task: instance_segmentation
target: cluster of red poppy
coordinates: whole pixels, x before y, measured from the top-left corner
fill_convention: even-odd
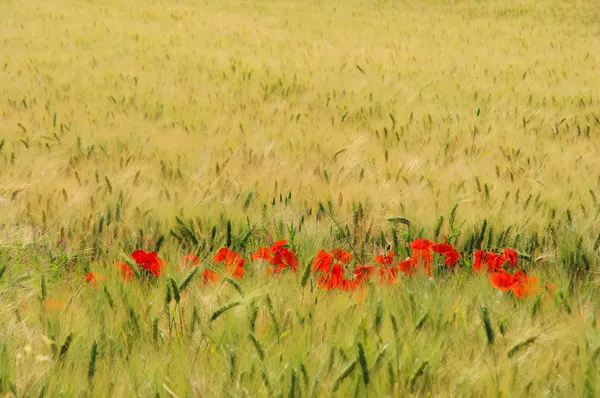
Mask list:
[[[272,246],[258,249],[251,257],[256,260],[267,260],[270,265],[266,271],[270,274],[278,274],[287,268],[296,273],[299,265],[295,252],[290,251],[285,240],[276,241]],[[245,275],[245,260],[239,253],[225,247],[219,249],[213,260],[217,264],[222,263],[225,267],[224,273],[234,278],[239,279]],[[158,277],[166,266],[166,262],[160,258],[156,252],[146,252],[142,250],[137,250],[131,253],[131,257],[147,276]],[[126,261],[121,261],[117,264],[123,281],[130,281],[136,277],[134,270]],[[211,269],[204,269],[201,274],[204,284],[215,284],[220,278],[220,274]],[[191,267],[200,265],[200,258],[194,254],[188,254],[182,257],[184,267]],[[97,283],[99,279],[107,280],[106,276],[90,272],[86,276],[86,281],[97,287]]]
[[[155,277],[159,276],[167,265],[165,261],[159,257],[157,253],[153,251],[151,252],[146,252],[142,250],[137,250],[131,253],[131,257],[137,265],[139,265],[144,272]],[[136,275],[132,267],[125,261],[119,261],[116,266],[119,270],[123,281],[129,281],[135,279]],[[90,272],[86,276],[86,281],[96,287],[98,286],[98,280],[108,280],[106,275]]]
[[[225,273],[235,279],[241,279],[244,275],[246,270],[244,269],[245,261],[240,254],[226,247],[225,247],[218,250],[217,254],[213,258],[214,263],[222,263],[225,267]],[[220,274],[211,269],[204,269],[201,273],[203,284],[207,285],[214,284],[220,279]],[[194,254],[188,254],[183,257],[183,262],[185,267],[192,267],[200,265],[200,258]]]
[[[359,264],[354,267],[352,279],[345,278],[344,266],[347,266],[351,259],[350,253],[338,248],[334,249],[331,253],[321,250],[313,260],[312,269],[318,276],[317,281],[320,286],[328,290],[338,289],[348,291],[356,290],[374,275],[378,276],[379,283],[389,285],[393,284],[397,279],[399,271],[412,277],[421,271],[431,277],[433,272],[434,258],[434,252],[444,256],[443,264],[452,267],[458,262],[460,255],[446,239],[441,243],[436,243],[419,237],[411,243],[412,256],[395,264],[394,259],[395,252],[391,251],[386,254],[378,254],[373,261],[378,265],[365,264]]]
[[[142,250],[137,250],[131,253],[131,257],[141,268],[146,273],[155,277],[158,277],[166,266],[166,262],[160,258],[156,252],[146,252]],[[128,263],[124,261],[120,261],[117,266],[120,270],[122,281],[128,281],[135,278],[135,272]],[[87,276],[91,278],[89,274]]]
[[[378,254],[374,259],[374,264],[357,264],[350,270],[352,254],[340,248],[336,248],[329,252],[321,249],[312,261],[311,270],[316,276],[317,284],[324,289],[329,290],[356,291],[375,276],[378,282],[385,285],[391,285],[395,283],[400,272],[408,276],[422,274],[432,277],[436,263],[438,268],[453,268],[459,261],[460,255],[446,239],[441,244],[422,238],[417,238],[410,245],[412,253],[407,259],[395,263],[394,258],[396,253],[392,251],[386,254]],[[473,269],[479,273],[489,272],[489,279],[492,286],[502,291],[512,291],[519,299],[538,292],[537,278],[528,276],[523,270],[509,271],[517,268],[518,254],[515,250],[506,248],[501,254],[479,250],[474,253]],[[252,259],[268,262],[265,272],[270,275],[282,274],[286,269],[293,273],[297,272],[299,265],[297,254],[289,249],[285,240],[279,240],[269,247],[261,247],[252,254]],[[213,259],[215,263],[224,265],[224,274],[234,278],[242,278],[246,271],[244,267],[245,261],[241,254],[225,247],[219,249]],[[142,250],[135,250],[130,256],[148,277],[158,277],[167,265],[155,252],[146,252]],[[215,284],[221,277],[221,273],[211,269],[204,269],[201,274],[203,285]],[[128,262],[122,261],[117,264],[123,281],[129,281],[137,276]],[[183,256],[183,263],[185,267],[199,266],[200,260],[194,253]],[[98,280],[107,280],[106,276],[89,272],[86,277],[86,281],[97,287]],[[435,261],[435,255],[443,256],[443,260]]]
[[[245,271],[244,267],[245,261],[240,254],[229,249],[225,247],[226,248],[221,248],[213,258],[215,263],[223,263],[225,266],[225,272],[230,275],[234,278],[238,279],[243,277]]]
[[[259,248],[256,252],[252,254],[252,259],[259,260],[267,260],[271,266],[266,270],[270,274],[279,274],[288,267],[292,273],[296,273],[299,265],[295,252],[290,251],[287,247],[287,240],[278,240],[270,247]]]
[[[338,289],[348,291],[355,290],[362,281],[368,279],[372,269],[366,269],[359,265],[355,266],[355,278],[350,280],[344,277],[344,266],[350,262],[351,258],[351,253],[339,248],[335,248],[331,253],[321,249],[313,260],[311,266],[313,273],[317,274],[317,283],[324,289],[329,290]]]
[[[460,254],[454,249],[452,245],[447,242],[447,238],[444,237],[444,243],[436,243],[427,239],[419,238],[415,239],[411,244],[412,256],[398,264],[399,269],[406,274],[411,276],[416,274],[420,268],[429,276],[432,276],[433,268],[434,252],[444,256],[444,260],[443,264],[451,268],[454,267],[460,258]]]
[[[517,267],[518,259],[518,253],[514,250],[505,248],[503,253],[501,254],[479,250],[475,252],[473,265],[474,271],[481,272],[489,271],[489,279],[492,286],[502,291],[512,291],[517,297],[522,298],[538,292],[537,278],[528,276],[524,271],[520,269],[513,273],[508,271]],[[508,267],[505,266],[508,262]]]

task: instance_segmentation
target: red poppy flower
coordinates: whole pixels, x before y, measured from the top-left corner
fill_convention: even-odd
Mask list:
[[[218,263],[223,262],[226,268],[226,272],[230,273],[233,278],[242,278],[246,270],[243,268],[245,261],[239,253],[232,251],[228,248],[224,247],[226,248],[221,248],[213,258],[214,261]]]
[[[539,289],[537,285],[537,278],[528,276],[522,270],[518,270],[514,275],[517,279],[517,283],[512,287],[512,290],[515,295],[520,298],[524,298],[529,295],[537,293]]]
[[[418,238],[412,241],[410,248],[414,250],[429,250],[432,248],[433,242],[430,241],[426,239],[420,238]]]
[[[220,278],[218,274],[214,271],[210,269],[206,269],[201,272],[203,283],[207,285],[210,284],[216,284]]]
[[[339,260],[342,264],[346,264],[350,262],[352,256],[351,253],[344,250],[340,248],[334,248],[331,253],[334,259]]]
[[[183,261],[186,266],[196,266],[200,264],[200,260],[198,256],[194,254],[188,254],[183,256]]]
[[[269,248],[260,248],[251,256],[254,259],[268,260],[272,267],[269,268],[268,272],[272,274],[280,274],[285,268],[289,268],[295,274],[299,265],[295,252],[291,252],[285,245],[287,244],[287,240],[281,240],[276,242]]]
[[[453,267],[458,261],[460,257],[460,255],[457,251],[453,250],[444,253],[445,255],[445,259],[444,264],[448,265],[449,267]]]
[[[430,276],[432,275],[433,263],[433,256],[432,252],[428,249],[415,249],[413,252],[412,260],[415,265],[422,264],[425,272]]]
[[[354,269],[355,279],[344,279],[344,265],[350,262],[352,254],[340,248],[335,248],[330,253],[323,250],[319,250],[311,265],[313,272],[320,274],[317,279],[318,285],[327,290],[337,289],[347,291],[353,291],[357,290],[361,283],[367,281],[374,270],[375,267],[371,265],[357,265]]]
[[[158,257],[157,252],[146,252],[142,250],[137,250],[133,252],[132,251],[131,256],[136,262],[140,266],[151,273],[155,276],[160,276],[162,268],[166,265],[164,261]]]
[[[407,275],[411,276],[415,275],[416,267],[416,265],[411,257],[407,259],[398,263],[398,267],[401,271]]]
[[[322,287],[327,290],[332,290],[342,285],[344,279],[343,276],[343,269],[341,264],[337,263],[332,266],[331,270],[332,271],[325,275],[321,275],[318,279],[318,284]]]
[[[506,260],[504,254],[499,254],[501,255],[491,252],[487,252],[489,253],[486,253],[485,261],[488,266],[488,269],[491,271],[502,268]]]
[[[426,273],[431,276],[432,272],[433,262],[433,254],[431,250],[434,242],[421,238],[416,238],[411,244],[411,248],[413,251],[412,260],[414,264],[418,266],[418,265],[422,264]]]
[[[393,259],[395,252],[391,251],[386,255],[377,254],[374,261],[383,266],[390,265],[393,263]]]
[[[86,281],[94,285],[94,287],[97,287],[97,278],[95,274],[96,273],[90,272],[86,275]]]
[[[227,266],[238,265],[239,261],[243,261],[239,253],[233,251],[226,247],[219,249],[217,253],[212,259],[217,263],[223,262]]]
[[[354,269],[355,280],[359,283],[365,282],[368,281],[375,270],[375,266],[373,265],[362,265],[358,264]]]
[[[282,248],[277,251],[275,255],[275,259],[278,259],[280,255],[282,260],[276,260],[279,264],[283,264],[289,267],[295,273],[299,267],[299,263],[295,252],[292,252],[286,248]]]
[[[319,271],[327,273],[330,271],[331,265],[333,260],[333,256],[329,253],[323,250],[319,250],[316,257],[312,260],[312,271]]]
[[[516,267],[518,259],[518,255],[517,251],[508,248],[504,248],[504,256],[509,262],[509,266],[512,267]]]
[[[487,266],[490,271],[495,269],[498,256],[498,254],[491,252],[487,252],[485,256],[485,261]]]
[[[86,276],[86,280],[87,282],[92,284],[93,286],[97,288],[97,283],[99,279],[102,280],[108,280],[108,278],[104,275],[98,274],[91,272],[89,272]]]
[[[233,278],[240,279],[244,276],[245,270],[243,267],[244,266],[236,266],[235,268],[231,270],[231,274]]]
[[[120,267],[121,277],[124,282],[131,280],[135,278],[135,274],[133,270],[125,261],[122,261],[117,264],[117,267]]]
[[[358,289],[360,285],[360,281],[356,279],[352,280],[343,279],[339,287],[341,289],[340,290],[352,292],[357,290]]]
[[[271,259],[271,252],[269,248],[259,248],[252,254],[252,258],[254,259],[269,260]]]
[[[444,243],[437,244],[433,244],[431,247],[432,251],[439,254],[443,254],[454,250],[452,245],[447,243],[447,239],[448,238],[444,237]]]
[[[475,259],[473,263],[473,267],[476,272],[480,272],[481,270],[482,263],[486,255],[485,251],[480,249],[474,253],[474,255]]]
[[[502,291],[511,290],[515,285],[519,283],[519,279],[517,276],[513,275],[502,269],[498,269],[490,272],[490,282],[492,286]]]
[[[272,246],[273,248],[278,247],[285,247],[287,245],[287,241],[285,240],[277,240]]]
[[[220,248],[217,253],[213,258],[214,261],[218,263],[223,261],[231,251],[229,248],[225,247],[221,248]]]
[[[383,266],[378,269],[378,273],[380,278],[380,282],[389,285],[391,285],[396,281],[397,277],[397,270],[399,270],[395,267],[383,267]]]

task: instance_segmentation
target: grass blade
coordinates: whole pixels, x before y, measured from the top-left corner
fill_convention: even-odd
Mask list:
[[[211,322],[215,320],[221,316],[221,315],[235,307],[241,304],[240,302],[233,302],[228,304],[227,304],[215,311],[210,318]]]
[[[199,270],[199,266],[195,267],[188,273],[184,279],[179,285],[178,289],[181,294],[188,286],[197,275]]]
[[[537,340],[537,337],[531,337],[515,345],[508,350],[507,354],[508,358],[512,358],[516,353],[525,348]]]

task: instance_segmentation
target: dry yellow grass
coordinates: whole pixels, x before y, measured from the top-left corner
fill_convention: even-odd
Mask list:
[[[453,234],[461,249],[472,249],[471,237],[487,219],[488,246],[513,245],[539,261],[541,275],[554,275],[565,289],[573,284],[563,267],[597,271],[600,216],[600,2],[594,1],[295,1],[114,1],[4,1],[0,2],[0,250],[14,267],[53,263],[62,255],[93,267],[112,262],[140,243],[148,249],[164,235],[167,260],[177,258],[190,246],[169,234],[177,225],[176,218],[193,219],[209,256],[211,227],[217,226],[217,240],[222,239],[225,222],[231,220],[237,235],[250,223],[266,236],[288,237],[284,230],[294,224],[301,253],[308,257],[322,244],[340,243],[338,227],[347,226],[366,253],[381,251],[391,241],[389,217],[405,217],[430,237],[443,216],[440,235]],[[480,393],[494,387],[487,369],[461,355],[460,364],[468,369],[457,390],[452,390],[453,370],[440,364],[447,360],[433,355],[431,389],[436,395]],[[537,364],[548,372],[563,359],[555,341],[572,338],[572,347],[582,345],[588,336],[569,336],[576,312],[559,319],[544,350],[535,352]],[[498,389],[508,394],[545,393],[543,374],[530,385],[510,385],[511,364],[505,357]],[[197,368],[179,377],[179,395],[222,393],[222,389],[198,380]],[[117,395],[155,393],[147,380],[118,380]],[[598,304],[583,297],[596,297],[588,291],[577,301],[582,324],[595,323]],[[571,391],[557,374],[556,395],[586,392],[582,368],[571,368],[568,375],[580,377]],[[460,282],[445,295],[467,295],[464,312],[478,314],[470,288]],[[553,317],[548,314],[536,324],[516,334],[515,339],[541,333]],[[503,303],[505,314],[515,326],[531,312]],[[38,374],[36,381],[20,381],[18,391],[37,394],[44,376]],[[9,351],[27,344],[14,325],[0,334],[15,340]],[[4,297],[33,300],[31,288],[21,295],[9,288]],[[138,357],[118,365],[133,370],[147,365]],[[61,320],[80,331],[95,321]],[[75,286],[53,282],[66,298]],[[193,362],[194,355],[178,345],[175,353]],[[388,390],[380,385],[374,394],[401,394],[404,389]],[[0,312],[1,320],[13,319],[12,304]],[[468,333],[480,333],[480,326],[472,327],[463,319]],[[40,249],[37,257],[21,255],[33,248]],[[111,393],[108,372],[102,392]],[[340,301],[331,307],[348,311]],[[437,308],[445,317],[454,310]],[[220,299],[205,305],[215,310]],[[156,374],[173,376],[164,367]],[[356,326],[362,322],[357,314],[351,320]],[[250,366],[250,355],[239,364]],[[160,363],[164,351],[152,357]],[[82,393],[74,386],[69,395]],[[241,386],[232,395],[244,394]]]
[[[387,217],[402,215],[421,225],[430,225],[460,202],[458,213],[468,226],[483,219],[530,230],[544,229],[551,207],[561,219],[570,208],[576,227],[585,229],[598,220],[589,190],[599,191],[600,171],[597,166],[600,113],[594,95],[599,92],[597,3],[591,2],[479,2],[441,3],[351,2],[341,5],[325,2],[138,3],[126,6],[116,2],[3,2],[3,71],[0,78],[2,100],[2,220],[14,228],[41,227],[45,212],[47,232],[56,235],[60,227],[76,228],[85,217],[97,218],[122,189],[125,196],[127,222],[140,223],[155,218],[168,222],[177,214],[210,216],[222,212],[239,219],[248,192],[255,193],[255,205],[247,212],[250,217],[261,214],[261,204],[292,192],[292,206],[267,212],[290,223],[320,201],[344,202],[337,212],[349,222],[352,202],[369,202],[369,218],[379,227]],[[478,190],[476,179],[489,189],[489,200]],[[136,206],[145,216],[135,216]],[[522,205],[531,194],[530,206]]]

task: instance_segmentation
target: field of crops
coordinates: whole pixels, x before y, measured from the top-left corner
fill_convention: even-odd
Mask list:
[[[593,397],[600,394],[600,13],[600,1],[372,0],[234,0],[230,1],[0,0],[0,396],[146,397],[499,396]]]

